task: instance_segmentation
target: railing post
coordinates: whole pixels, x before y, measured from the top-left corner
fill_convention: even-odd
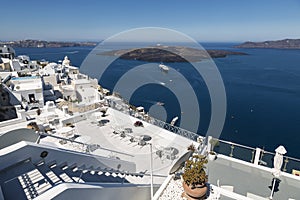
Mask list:
[[[252,151],[252,156],[250,162],[253,163],[254,163],[254,156],[255,150]]]
[[[210,141],[211,141],[213,137],[212,136],[208,136],[207,145],[207,150],[209,153],[212,149],[212,145]]]
[[[232,143],[231,148],[230,157],[234,157],[233,156],[234,145]]]
[[[256,165],[260,164],[259,163],[260,158],[261,150],[260,148],[256,148],[256,151],[254,159],[254,164]]]
[[[284,161],[284,166],[283,171],[286,172],[287,170],[287,165],[289,161],[287,157],[286,158]]]

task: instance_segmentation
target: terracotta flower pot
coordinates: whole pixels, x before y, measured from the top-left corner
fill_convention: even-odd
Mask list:
[[[184,192],[182,196],[186,197],[189,200],[194,200],[205,199],[207,191],[207,189],[208,189],[206,184],[198,185],[197,185],[193,188],[192,186],[188,186],[183,180],[183,186]]]

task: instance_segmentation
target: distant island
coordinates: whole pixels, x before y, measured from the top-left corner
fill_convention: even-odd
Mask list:
[[[235,46],[237,48],[268,48],[285,49],[300,49],[300,39],[285,39],[283,40],[270,41],[258,42],[246,42],[242,44]]]
[[[135,49],[127,49],[110,51],[101,53],[100,55],[119,56],[123,59],[130,60],[137,60],[151,62],[189,62],[187,61],[195,62],[203,60],[201,59],[206,59],[211,57],[214,58],[226,57],[228,55],[247,55],[241,52],[236,52],[221,50],[202,50],[188,47],[176,46],[154,46],[156,47],[151,47]]]
[[[37,40],[33,40],[27,39],[29,40],[10,41],[0,42],[0,46],[7,45],[13,47],[13,48],[17,47],[28,48],[26,47],[41,48],[51,48],[70,47],[89,46],[95,46],[99,43],[95,42],[67,42],[51,41]]]

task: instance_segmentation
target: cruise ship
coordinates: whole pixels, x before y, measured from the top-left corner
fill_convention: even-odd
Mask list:
[[[167,72],[169,71],[169,67],[163,64],[159,64],[159,67],[162,71]]]
[[[27,56],[23,55],[16,56],[14,49],[4,45],[0,50],[1,105],[0,120],[0,199],[103,199],[164,200],[168,199],[261,200],[273,199],[280,200],[293,200],[300,199],[300,160],[285,155],[285,150],[282,145],[272,152],[210,137],[205,137],[151,117],[142,107],[136,107],[129,104],[118,94],[109,91],[98,84],[98,80],[81,73],[77,67],[73,66],[67,56],[61,63],[34,61]],[[184,162],[192,158],[187,149],[192,144],[195,148],[195,152],[208,160],[206,171],[208,179],[206,185],[208,189],[204,197],[198,198],[181,195],[184,193],[181,176],[184,170]]]

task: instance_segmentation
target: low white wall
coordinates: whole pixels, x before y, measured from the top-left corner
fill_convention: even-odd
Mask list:
[[[44,151],[48,151],[48,155],[42,160],[44,160],[46,164],[56,161],[57,165],[67,164],[70,166],[75,164],[79,167],[83,166],[87,168],[93,167],[94,169],[99,167],[103,169],[106,168],[118,169],[121,171],[136,172],[136,167],[135,163],[127,161],[111,158],[82,153],[77,152],[48,146],[44,145],[27,142],[22,141],[18,143],[2,149],[0,151],[0,171],[12,165],[30,158],[32,163],[37,163],[43,159],[39,155]]]
[[[61,200],[70,199],[79,199],[100,200],[98,199],[105,200],[119,199],[142,200],[151,200],[150,193],[150,185],[139,186],[130,184],[104,184],[99,186],[95,185],[81,184],[68,183],[64,183],[56,186],[41,195],[36,198],[36,200],[49,199]]]

